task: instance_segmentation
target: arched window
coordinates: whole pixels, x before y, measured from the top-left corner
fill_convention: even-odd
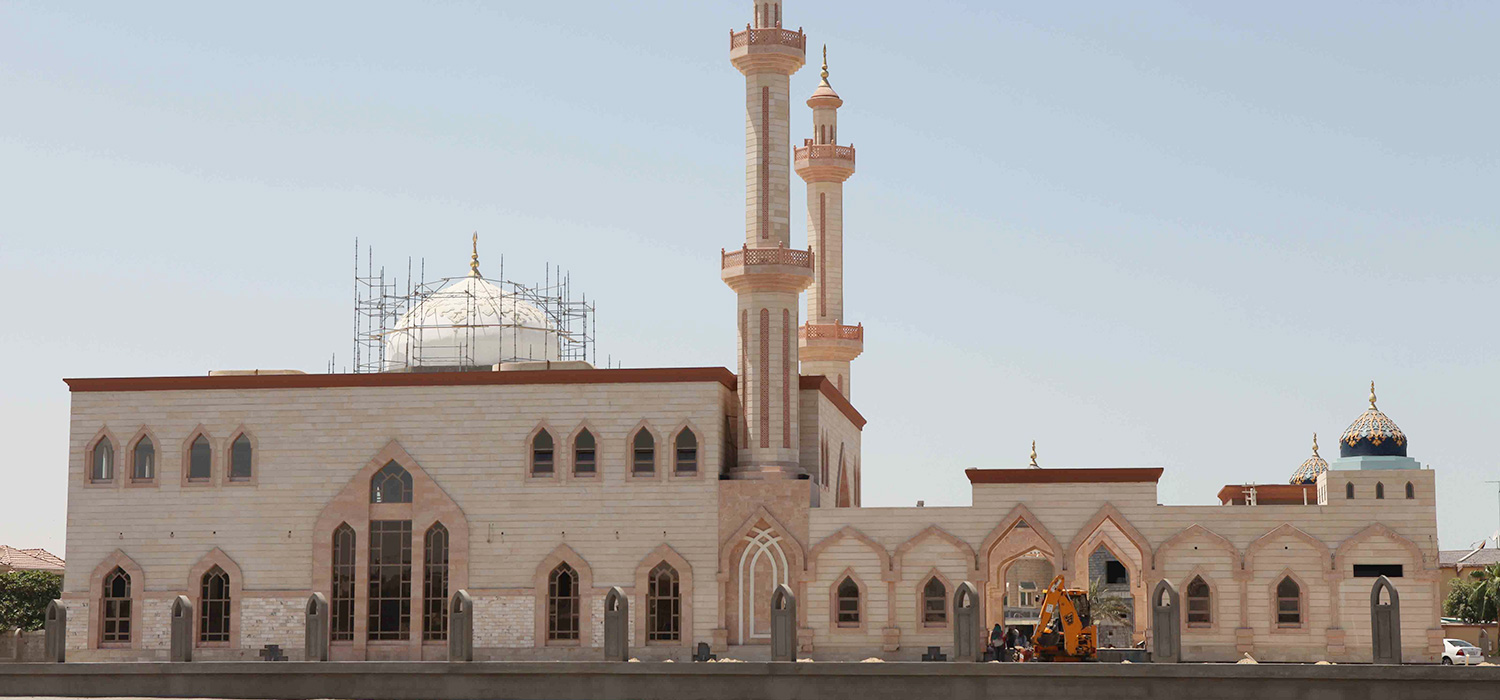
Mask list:
[[[440,523],[435,523],[427,531],[424,537],[423,622],[423,639],[429,641],[447,640],[448,614],[449,531]]]
[[[413,498],[413,482],[410,473],[393,460],[379,470],[371,479],[371,503],[376,504],[399,503],[411,503]]]
[[[99,440],[93,448],[90,463],[90,480],[96,482],[108,482],[113,480],[114,474],[114,447],[109,438],[105,437]]]
[[[252,467],[253,448],[250,438],[241,432],[231,443],[230,456],[230,468],[229,477],[231,481],[243,481],[250,480],[253,474]]]
[[[408,520],[373,520],[369,522],[368,613],[368,640],[405,640],[410,638],[412,562],[411,556],[412,536],[412,522]]]
[[[698,470],[698,440],[691,429],[685,427],[676,435],[675,464],[675,472],[679,474],[696,474]]]
[[[547,635],[548,641],[577,641],[579,637],[579,620],[580,592],[577,572],[566,563],[561,563],[549,574],[547,606],[548,616]]]
[[[353,641],[354,616],[355,554],[356,537],[353,529],[347,524],[341,524],[335,531],[332,538],[331,617],[331,640],[336,641]]]
[[[650,572],[648,582],[647,602],[648,616],[647,641],[674,642],[681,640],[681,602],[678,571],[665,562],[661,562]]]
[[[1375,498],[1379,500],[1384,499],[1384,487],[1382,482],[1377,482],[1375,492]]]
[[[1353,500],[1355,497],[1355,488],[1352,482],[1347,482],[1345,491],[1346,493],[1346,500]]]
[[[554,472],[554,445],[553,438],[547,430],[543,429],[537,432],[532,439],[531,450],[531,474],[538,476],[551,476]]]
[[[229,575],[220,567],[215,565],[202,576],[200,591],[199,640],[200,644],[228,643],[230,639],[231,600]]]
[[[642,428],[636,432],[632,442],[632,472],[636,475],[649,475],[655,473],[655,461],[654,438],[647,428]]]
[[[1407,482],[1405,486],[1405,498],[1410,500],[1415,498],[1414,486],[1411,482]]]
[[[1300,587],[1296,581],[1289,576],[1283,578],[1276,588],[1277,602],[1277,627],[1282,628],[1297,628],[1302,626],[1302,601]]]
[[[857,627],[860,623],[860,591],[857,583],[851,577],[846,577],[838,584],[836,598],[836,622],[838,627]]]
[[[575,475],[592,475],[596,473],[596,440],[589,430],[583,428],[574,439],[574,450],[573,471]]]
[[[212,451],[210,443],[206,436],[199,434],[192,442],[189,449],[189,463],[188,480],[198,482],[211,480],[212,467]]]
[[[141,481],[149,481],[155,477],[155,459],[156,453],[153,441],[147,436],[142,436],[134,446],[132,454],[132,469],[131,474],[132,480]]]
[[[1212,624],[1211,600],[1211,590],[1207,583],[1199,576],[1195,576],[1186,588],[1187,606],[1187,622],[1189,627],[1206,627]]]
[[[104,645],[128,645],[131,641],[131,621],[132,615],[131,582],[130,577],[121,567],[117,567],[104,578],[101,605],[101,633],[100,642]]]
[[[922,591],[923,609],[923,626],[945,626],[947,622],[947,602],[946,587],[938,577],[932,576],[923,587]]]
[[[820,454],[820,485],[826,487],[829,483],[829,454],[826,436],[821,443]]]

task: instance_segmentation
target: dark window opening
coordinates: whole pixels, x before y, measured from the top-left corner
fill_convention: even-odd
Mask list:
[[[1128,573],[1125,565],[1121,562],[1115,560],[1105,561],[1105,584],[1128,584]]]
[[[1381,576],[1386,576],[1390,578],[1398,578],[1403,576],[1404,565],[1400,564],[1355,564],[1353,567],[1353,576],[1360,578],[1375,578]]]
[[[188,480],[193,481],[208,481],[211,477],[212,450],[208,439],[200,434],[193,441],[190,447]]]
[[[410,520],[388,521],[370,521],[368,613],[368,640],[403,640],[409,638],[412,589],[412,524]]]

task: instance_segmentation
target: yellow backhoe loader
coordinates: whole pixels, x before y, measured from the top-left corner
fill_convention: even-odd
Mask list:
[[[1041,604],[1041,611],[1032,641],[1037,658],[1042,661],[1096,661],[1097,628],[1091,618],[1087,590],[1064,588],[1064,577],[1060,575],[1054,578],[1046,591]]]

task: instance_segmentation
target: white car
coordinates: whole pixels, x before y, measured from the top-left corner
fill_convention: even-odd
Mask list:
[[[1441,664],[1446,665],[1460,664],[1465,665],[1476,665],[1484,661],[1483,653],[1480,649],[1469,642],[1461,639],[1444,639],[1444,649]]]

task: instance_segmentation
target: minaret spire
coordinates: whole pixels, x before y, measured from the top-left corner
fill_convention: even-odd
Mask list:
[[[1031,446],[1030,461],[1029,466],[1030,468],[1039,469],[1040,467],[1037,460],[1038,456],[1036,448],[1036,441],[1033,439]]]
[[[481,277],[479,266],[479,259],[477,251],[477,230],[472,237],[472,249],[470,265],[470,277]]]

